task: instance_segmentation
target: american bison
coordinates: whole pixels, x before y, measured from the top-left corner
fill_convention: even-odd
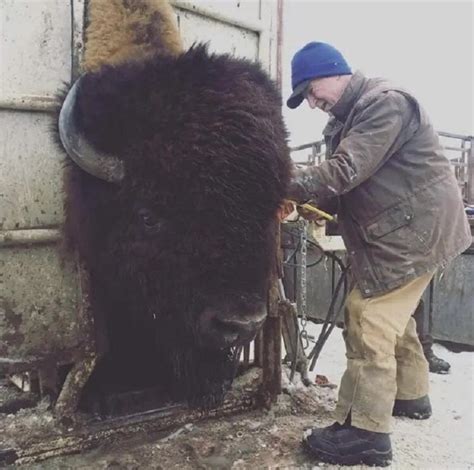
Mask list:
[[[108,353],[101,366],[109,381],[126,381],[141,386],[163,380],[171,384],[174,396],[198,405],[212,406],[220,403],[235,374],[231,349],[252,339],[265,320],[267,291],[277,248],[275,239],[276,213],[286,193],[290,172],[290,163],[279,93],[275,85],[257,64],[225,55],[210,54],[205,45],[196,45],[184,53],[166,55],[161,51],[111,65],[104,64],[82,75],[67,93],[60,110],[58,133],[64,149],[77,164],[68,167],[65,233],[70,246],[77,251],[90,274],[92,306],[99,322],[103,322],[108,335]]]

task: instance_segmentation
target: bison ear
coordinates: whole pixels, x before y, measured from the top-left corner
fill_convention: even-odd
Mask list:
[[[123,161],[117,157],[111,156],[97,150],[91,145],[83,135],[76,121],[76,114],[75,109],[81,84],[81,78],[79,78],[70,89],[63,103],[60,111],[58,127],[60,140],[69,157],[85,171],[90,174],[96,177],[112,183],[119,183],[123,180],[125,173]]]

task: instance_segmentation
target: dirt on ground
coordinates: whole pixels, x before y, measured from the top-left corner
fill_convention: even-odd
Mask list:
[[[323,468],[332,469],[345,468],[318,462],[305,453],[301,446],[301,438],[306,429],[332,424],[331,414],[336,402],[338,384],[345,365],[342,337],[336,333],[330,339],[318,364],[318,374],[329,379],[326,385],[323,378],[310,374],[312,385],[306,388],[298,379],[294,384],[288,382],[288,368],[283,371],[283,393],[271,410],[254,410],[222,418],[193,422],[185,422],[176,430],[133,434],[126,437],[109,439],[107,443],[77,454],[54,457],[40,462],[23,464],[22,469],[197,469]],[[474,431],[473,427],[474,407],[474,352],[453,353],[435,344],[435,352],[452,364],[449,375],[430,374],[430,395],[434,415],[428,420],[416,421],[405,418],[395,418],[391,437],[394,456],[391,468],[398,470],[452,470],[474,470]],[[44,432],[51,434],[51,429],[55,430],[53,418],[45,402],[40,402],[36,408],[22,410],[17,413],[0,413],[0,453],[12,443],[8,439],[9,433],[39,436]],[[244,383],[248,376],[238,380]],[[365,466],[350,467],[364,469]],[[316,386],[315,381],[324,383]]]
[[[173,432],[165,434],[161,432],[144,435],[140,433],[126,439],[121,438],[80,454],[59,456],[36,463],[21,465],[26,469],[140,469],[215,469],[268,468],[295,466],[302,468],[310,468],[316,464],[301,449],[301,438],[304,430],[315,425],[319,426],[331,423],[330,412],[334,407],[336,395],[333,384],[306,387],[298,381],[294,384],[290,384],[284,371],[284,392],[270,410],[254,410],[223,418],[188,423]],[[46,435],[51,434],[48,430],[54,420],[47,408],[47,403],[42,402],[36,408],[22,410],[15,414],[0,415],[0,431],[3,435],[28,433],[40,437],[42,432]]]
[[[329,415],[321,406],[321,401],[317,399],[318,391],[312,390],[311,394],[299,391],[294,396],[282,395],[277,404],[270,412],[261,410],[249,412],[223,419],[187,424],[168,436],[151,436],[135,438],[125,442],[117,442],[80,455],[55,458],[38,465],[26,466],[26,468],[129,469],[240,469],[296,466],[300,468],[310,468],[315,465],[301,449],[300,444],[303,430],[313,425],[321,425],[329,422]]]

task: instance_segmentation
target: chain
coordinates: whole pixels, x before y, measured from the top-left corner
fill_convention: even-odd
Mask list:
[[[300,336],[304,351],[309,347],[309,342],[308,333],[306,329],[307,321],[307,247],[308,227],[309,223],[307,220],[303,219],[299,221],[300,235],[300,260],[299,264],[300,278],[298,310],[301,316],[301,327]]]

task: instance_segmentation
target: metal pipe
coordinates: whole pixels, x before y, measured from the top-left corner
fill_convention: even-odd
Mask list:
[[[282,75],[282,59],[283,37],[283,13],[284,15],[283,2],[285,0],[278,0],[277,5],[277,40],[276,63],[276,81],[279,89],[282,91],[283,82]]]
[[[23,95],[19,96],[14,96],[7,98],[0,99],[0,110],[28,111],[43,112],[53,112],[57,107],[57,102],[56,98],[49,96]]]
[[[465,140],[469,140],[473,138],[473,136],[468,135],[464,135],[456,134],[448,132],[442,131],[437,131],[437,133],[441,136],[445,137],[454,138]]]
[[[466,197],[468,204],[474,204],[474,138],[472,135],[470,138],[470,143],[469,154],[467,158],[468,167]]]
[[[314,146],[325,144],[323,140],[319,140],[321,141],[317,141],[306,144],[303,144],[295,147],[291,147],[290,150],[291,152],[296,151],[302,150],[306,149],[311,148]]]
[[[72,0],[71,5],[71,80],[72,84],[80,75],[82,70],[82,63],[84,51],[85,35],[84,22],[85,24],[85,5],[84,0]]]
[[[27,229],[23,230],[12,230],[0,231],[0,248],[3,247],[17,246],[37,244],[52,243],[58,242],[61,238],[61,231],[58,229]]]
[[[466,149],[459,147],[443,146],[443,149],[446,150],[454,151],[464,153],[468,153],[469,151],[469,149]]]

